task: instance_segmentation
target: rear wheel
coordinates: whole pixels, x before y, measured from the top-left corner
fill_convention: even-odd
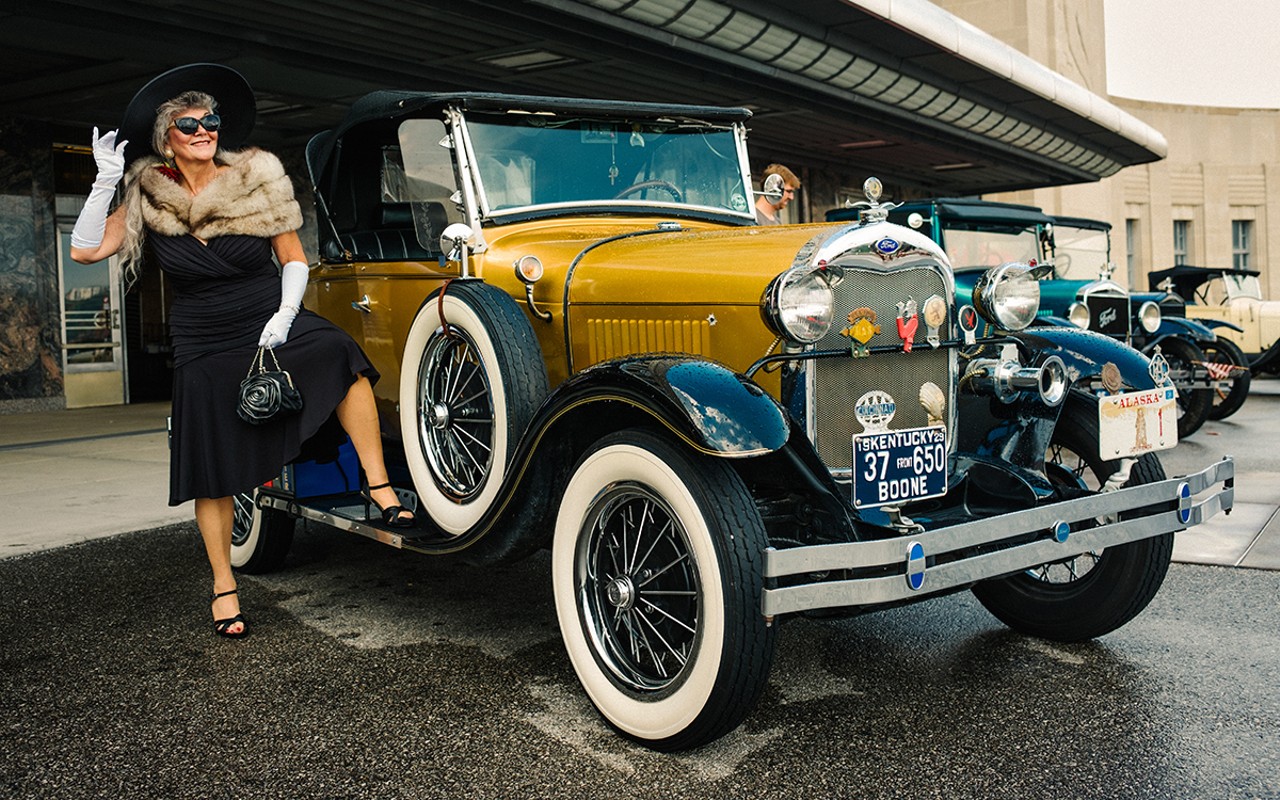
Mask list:
[[[552,551],[553,584],[558,619],[570,660],[587,694],[609,724],[631,739],[657,750],[672,751],[700,746],[730,732],[752,710],[765,687],[774,652],[775,629],[765,624],[761,611],[763,556],[767,541],[762,520],[741,478],[723,460],[695,455],[646,431],[628,430],[604,437],[579,463],[567,487],[557,520]]]
[[[1219,388],[1213,391],[1211,408],[1208,415],[1209,420],[1222,420],[1232,415],[1242,406],[1248,395],[1252,378],[1247,357],[1234,342],[1220,336],[1214,341],[1201,346],[1206,363],[1211,371],[1220,371],[1226,373],[1225,381],[1229,381],[1228,388]]]
[[[997,618],[1018,632],[1057,641],[1072,642],[1095,638],[1121,627],[1145,608],[1161,586],[1171,560],[1173,534],[1162,535],[1083,554],[1070,559],[1046,564],[1010,577],[983,582],[972,588],[976,598]],[[1098,420],[1095,402],[1073,398],[1055,429],[1046,458],[1046,474],[1055,482],[1099,490],[1122,466],[1122,461],[1103,461],[1098,453]],[[1124,487],[1162,481],[1166,475],[1154,453],[1129,460],[1130,473]]]
[[[254,574],[270,572],[280,567],[290,549],[297,521],[285,512],[275,509],[266,509],[256,506],[256,490],[252,493],[244,493],[233,496],[233,524],[231,550],[231,565],[239,571]]]

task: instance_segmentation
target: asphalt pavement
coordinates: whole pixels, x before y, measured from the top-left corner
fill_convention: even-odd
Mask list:
[[[5,612],[0,648],[0,798],[244,798],[631,797],[1280,798],[1280,560],[1276,516],[1280,501],[1280,447],[1275,447],[1280,382],[1262,380],[1236,417],[1207,426],[1163,458],[1168,474],[1180,474],[1228,453],[1237,458],[1236,512],[1177,538],[1176,563],[1152,605],[1128,625],[1092,643],[1060,646],[1010,633],[965,593],[851,619],[791,619],[783,625],[769,689],[741,728],[718,742],[688,754],[659,755],[630,744],[609,731],[584,698],[559,640],[545,554],[500,569],[453,566],[319,526],[302,524],[284,570],[239,579],[253,634],[243,642],[218,639],[210,631],[206,564],[188,508],[167,509],[164,405],[0,417],[0,492],[6,508],[0,543],[0,606]]]

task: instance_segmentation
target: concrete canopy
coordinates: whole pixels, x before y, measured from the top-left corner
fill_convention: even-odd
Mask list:
[[[920,192],[967,194],[1098,180],[1130,165],[1158,160],[1166,154],[1163,136],[1111,104],[923,0],[528,0],[519,3],[490,0],[223,0],[215,6],[177,4],[163,0],[45,0],[14,3],[0,13],[0,116],[33,118],[52,123],[59,141],[85,145],[89,127],[113,128],[132,93],[152,76],[176,64],[211,60],[236,67],[253,83],[259,102],[258,144],[299,147],[313,132],[335,125],[354,98],[378,88],[491,91],[749,107],[754,157],[802,167],[871,174]]]

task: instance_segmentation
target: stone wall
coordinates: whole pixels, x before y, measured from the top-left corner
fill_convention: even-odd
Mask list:
[[[41,122],[6,118],[0,120],[0,413],[64,408],[59,287],[50,133]]]

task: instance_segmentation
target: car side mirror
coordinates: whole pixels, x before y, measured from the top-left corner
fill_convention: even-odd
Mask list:
[[[762,183],[761,191],[757,194],[765,197],[772,201],[780,200],[783,196],[785,188],[785,182],[781,174],[774,173],[767,176]]]
[[[474,232],[468,225],[459,222],[450,224],[445,228],[440,237],[441,248],[449,261],[459,261],[462,277],[467,277],[468,265],[468,257],[467,248],[474,243]]]

